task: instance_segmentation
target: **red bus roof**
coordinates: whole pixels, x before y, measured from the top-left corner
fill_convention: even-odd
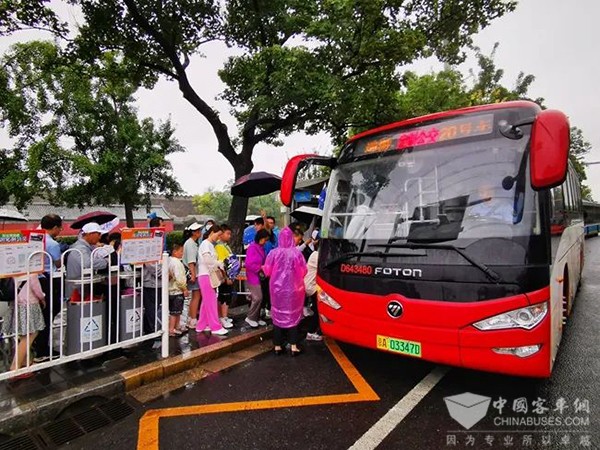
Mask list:
[[[430,114],[393,123],[379,127],[359,133],[349,138],[347,142],[351,142],[364,137],[393,129],[416,124],[427,121],[452,117],[458,115],[474,112],[508,108],[514,107],[523,108],[532,108],[540,109],[539,105],[531,101],[519,100],[521,101],[511,101],[484,105],[474,106],[453,110]]]

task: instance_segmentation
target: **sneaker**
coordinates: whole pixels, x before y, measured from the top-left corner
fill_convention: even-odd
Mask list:
[[[197,319],[192,319],[188,320],[188,326],[187,324],[188,329],[195,329],[197,324]]]
[[[245,322],[253,328],[254,328],[258,327],[259,324],[255,321],[252,320],[246,317]]]
[[[49,356],[44,356],[34,357],[33,359],[33,363],[41,363],[52,360],[56,360],[56,359],[60,358],[60,355],[56,353],[55,352],[52,356],[52,358]]]
[[[219,335],[224,335],[228,334],[228,330],[224,329],[226,328],[222,328],[220,329],[215,331],[211,331],[212,334]]]
[[[233,319],[229,317],[225,317],[222,319],[224,319],[230,323],[233,323]]]
[[[314,312],[308,307],[304,307],[303,309],[303,313],[304,317],[310,317],[314,315]]]
[[[260,326],[266,326],[267,324],[264,320],[260,320],[256,323]]]
[[[268,319],[271,318],[270,311],[271,310],[266,309],[265,312],[264,316]]]
[[[313,341],[322,341],[323,339],[323,338],[320,334],[316,333],[307,333],[306,338],[306,340]]]
[[[233,324],[225,319],[226,318],[222,318],[221,317],[220,322],[225,329],[229,329],[233,328]]]

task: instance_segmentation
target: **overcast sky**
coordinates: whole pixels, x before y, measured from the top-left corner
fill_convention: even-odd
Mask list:
[[[516,11],[497,20],[475,37],[475,42],[487,55],[495,42],[501,42],[496,57],[497,66],[505,70],[505,83],[512,84],[520,71],[535,75],[536,79],[530,90],[531,97],[544,97],[548,107],[561,110],[569,116],[571,124],[582,128],[585,137],[593,146],[588,161],[600,161],[600,128],[597,124],[600,113],[600,97],[599,93],[600,63],[596,46],[600,44],[600,0],[521,0]],[[233,175],[232,167],[216,150],[216,140],[206,121],[182,97],[175,83],[162,81],[151,91],[143,91],[138,95],[140,114],[162,120],[170,116],[177,130],[176,135],[187,152],[171,157],[175,173],[184,190],[190,194],[200,193],[211,187],[222,188]],[[213,104],[230,128],[235,129],[235,121],[229,116],[227,104],[213,100],[224,88],[216,73],[227,57],[227,49],[217,43],[203,48],[205,58],[196,57],[191,62],[189,78],[201,97]],[[257,146],[254,155],[255,169],[281,174],[288,158],[296,154],[316,151],[327,153],[330,146],[327,136],[306,136],[298,134],[286,138],[284,147]],[[596,200],[600,200],[600,165],[588,167],[588,182]],[[442,68],[433,59],[416,63],[411,69],[424,73]],[[466,72],[475,62],[470,61],[460,67]]]
[[[530,90],[531,97],[544,97],[548,107],[562,110],[569,116],[572,124],[581,128],[594,149],[588,157],[590,161],[600,161],[600,128],[597,124],[600,114],[600,63],[593,45],[600,43],[600,0],[522,0],[514,12],[497,20],[475,37],[475,42],[486,54],[492,49],[494,42],[501,42],[496,57],[497,66],[505,70],[505,83],[512,84],[520,70],[535,75],[536,79]],[[159,118],[170,114],[177,128],[177,135],[188,152],[172,158],[175,173],[184,189],[191,194],[202,192],[210,186],[221,188],[233,175],[232,169],[224,158],[216,152],[216,141],[206,122],[180,95],[174,83],[162,82],[152,91],[139,95],[140,111],[144,114]],[[294,135],[287,139],[283,148],[259,146],[254,153],[255,169],[281,174],[288,158],[299,153],[316,151],[327,152],[330,146],[327,136]],[[222,65],[226,55],[223,47],[216,45],[205,49],[206,59],[193,59],[190,79],[203,98],[213,99],[224,87],[215,73]],[[589,182],[596,200],[600,200],[600,165],[588,167]],[[423,73],[441,68],[433,59],[416,63],[413,68]],[[227,105],[215,103],[224,118],[227,114]],[[471,61],[462,66],[465,72],[475,63]],[[230,118],[227,123],[233,128],[236,124]]]

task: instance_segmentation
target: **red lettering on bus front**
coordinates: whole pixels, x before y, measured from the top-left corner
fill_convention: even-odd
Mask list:
[[[349,264],[340,264],[340,272],[343,273],[355,274],[366,275],[372,275],[373,271],[373,267],[369,265]]]

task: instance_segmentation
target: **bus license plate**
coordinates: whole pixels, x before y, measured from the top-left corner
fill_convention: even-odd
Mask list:
[[[383,350],[399,353],[416,357],[421,357],[421,343],[417,342],[393,338],[385,336],[377,335],[377,348]]]

